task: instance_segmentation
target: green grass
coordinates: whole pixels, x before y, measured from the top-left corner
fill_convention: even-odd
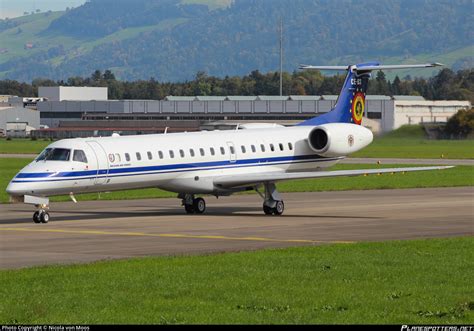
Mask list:
[[[220,9],[225,8],[230,6],[232,2],[232,0],[182,0],[181,3],[184,4],[194,4],[207,5],[210,11],[211,10]]]
[[[278,183],[278,189],[282,192],[302,192],[348,190],[405,188],[430,187],[474,186],[474,166],[457,166],[450,169],[435,171],[429,171],[414,173],[377,175],[353,177],[345,177],[298,180]],[[103,193],[80,194],[75,197],[80,201],[93,200],[110,200],[176,197],[175,193],[168,192],[154,188],[146,189],[119,191]],[[30,159],[10,158],[0,158],[0,203],[7,203],[9,198],[5,191],[7,185],[17,172],[31,161]],[[334,166],[329,170],[362,169],[392,167],[404,167],[408,165],[397,165],[353,164],[343,164]],[[67,201],[71,199],[67,196],[58,196],[51,199],[53,201]]]
[[[329,245],[198,256],[141,258],[77,265],[37,267],[18,270],[0,271],[1,284],[0,291],[0,324],[93,324],[97,323],[166,324],[237,324],[293,324],[336,324],[340,323],[371,324],[375,323],[406,324],[474,324],[474,288],[472,284],[474,265],[474,237]]]
[[[21,139],[17,139],[7,140],[3,138],[0,141],[0,154],[38,154],[47,146],[52,143],[52,141],[46,140],[39,140]]]
[[[442,158],[451,159],[474,159],[474,140],[430,140],[425,138],[423,129],[419,126],[415,125],[410,126],[406,125],[381,137],[375,137],[373,143],[362,150],[351,155],[351,157],[386,158],[429,158],[438,159]]]

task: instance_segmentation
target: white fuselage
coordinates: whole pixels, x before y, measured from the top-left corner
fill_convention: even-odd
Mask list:
[[[340,160],[342,156],[321,157],[308,145],[308,135],[314,127],[305,126],[287,128],[283,127],[246,129],[238,130],[127,136],[79,138],[62,140],[53,143],[47,148],[56,149],[66,149],[71,152],[67,160],[46,160],[34,161],[21,170],[8,186],[7,192],[14,196],[30,195],[37,196],[47,196],[63,194],[107,191],[140,188],[156,187],[179,193],[227,195],[236,192],[217,188],[213,182],[214,178],[229,175],[281,172],[316,171],[333,165]],[[83,151],[87,159],[76,160],[75,150]]]

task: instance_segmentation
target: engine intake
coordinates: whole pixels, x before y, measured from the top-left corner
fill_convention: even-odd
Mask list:
[[[309,135],[309,142],[310,146],[315,152],[320,153],[325,152],[329,146],[329,138],[327,133],[324,129],[320,128],[315,128],[317,129],[312,130]]]

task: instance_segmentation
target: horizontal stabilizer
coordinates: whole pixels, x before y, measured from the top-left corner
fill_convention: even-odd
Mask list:
[[[443,64],[435,62],[437,63],[433,63],[406,65],[389,65],[367,64],[363,64],[347,66],[322,66],[304,65],[300,65],[299,68],[303,70],[348,70],[352,69],[354,71],[361,71],[384,70],[391,70],[404,69],[423,68],[443,66]]]
[[[435,170],[439,170],[453,168],[453,166],[431,166],[427,167],[417,167],[395,168],[370,169],[350,170],[325,171],[290,173],[278,172],[263,174],[248,174],[224,176],[214,179],[214,185],[221,188],[228,188],[261,183],[268,182],[272,182],[288,180],[312,178],[338,177],[343,176],[360,176],[374,174],[394,173],[420,171]]]

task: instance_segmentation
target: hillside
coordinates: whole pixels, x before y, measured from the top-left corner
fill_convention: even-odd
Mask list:
[[[28,81],[36,77],[63,79],[73,76],[87,76],[96,69],[110,69],[121,79],[146,79],[153,77],[159,80],[175,81],[192,79],[199,70],[220,77],[227,75],[244,75],[255,69],[265,72],[277,70],[279,60],[277,22],[281,16],[284,21],[285,47],[284,70],[293,71],[299,63],[344,64],[370,60],[394,63],[424,61],[441,61],[456,70],[473,66],[474,33],[473,24],[466,16],[472,11],[472,2],[468,0],[412,1],[408,0],[382,1],[368,0],[352,1],[292,0],[138,0],[131,2],[127,0],[94,0],[67,12],[55,12],[31,15],[8,21],[0,21],[0,77]],[[432,75],[431,71],[410,72],[411,76]]]

